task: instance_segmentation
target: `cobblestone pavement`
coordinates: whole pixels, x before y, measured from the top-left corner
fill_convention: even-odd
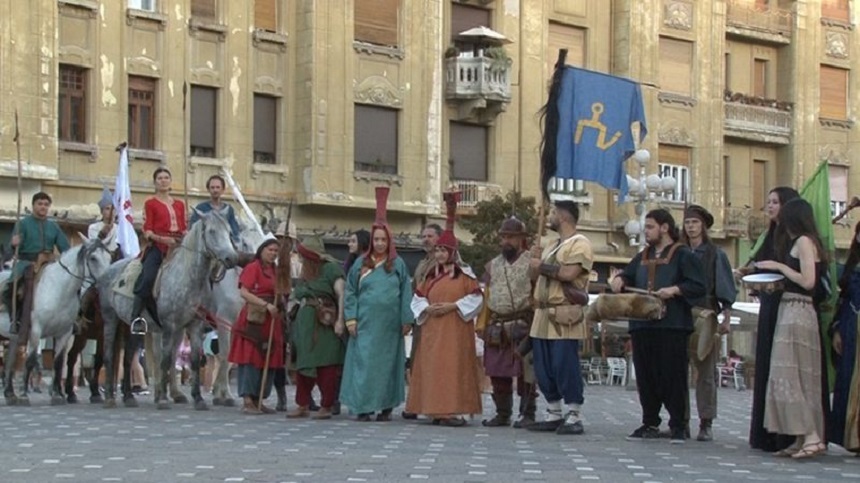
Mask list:
[[[639,424],[639,410],[635,392],[620,387],[588,386],[586,394],[586,435],[562,436],[504,428],[484,428],[477,417],[465,428],[432,427],[427,421],[406,421],[396,417],[391,423],[359,423],[344,415],[328,421],[286,420],[283,414],[245,417],[235,408],[213,408],[209,411],[196,411],[184,404],[163,412],[155,409],[151,396],[140,396],[141,408],[104,410],[100,405],[83,404],[51,407],[46,395],[33,395],[31,407],[0,407],[0,482],[105,481],[156,482],[210,481],[215,482],[341,482],[422,480],[452,482],[573,481],[652,482],[800,481],[805,480],[843,481],[860,479],[860,459],[833,445],[826,456],[801,462],[782,459],[748,449],[746,441],[751,393],[721,388],[719,418],[714,424],[715,442],[705,443],[690,441],[683,445],[670,445],[668,441],[627,442],[624,437]],[[491,399],[485,394],[485,415],[492,411]]]

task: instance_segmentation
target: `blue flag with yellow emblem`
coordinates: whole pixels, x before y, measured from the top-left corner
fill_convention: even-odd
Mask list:
[[[635,146],[631,124],[636,121],[640,123],[639,138],[640,143],[647,133],[644,109],[639,85],[631,80],[565,65],[561,73],[557,103],[558,115],[558,132],[556,140],[556,169],[554,176],[558,178],[584,180],[596,182],[606,188],[619,190],[619,202],[623,201],[628,191],[625,162],[634,152]]]

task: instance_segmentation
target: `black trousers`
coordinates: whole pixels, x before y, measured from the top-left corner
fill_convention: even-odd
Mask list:
[[[643,412],[642,424],[659,428],[661,422],[660,413],[661,407],[665,406],[670,416],[669,427],[673,429],[686,427],[686,404],[689,397],[688,378],[688,333],[676,330],[641,330],[631,333],[636,380],[640,403]]]
[[[163,260],[163,255],[160,250],[154,247],[149,247],[146,251],[141,262],[142,266],[141,272],[135,283],[133,293],[138,297],[148,300],[152,299],[152,292],[155,281],[157,277],[160,266]]]

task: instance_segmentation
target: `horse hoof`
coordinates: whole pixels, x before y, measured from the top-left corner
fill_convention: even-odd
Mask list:
[[[236,403],[234,399],[232,398],[224,398],[222,402],[225,407],[235,407]]]
[[[91,395],[89,401],[90,399],[90,403],[95,404],[103,403],[104,402],[104,398],[99,394],[97,395]]]
[[[128,397],[123,399],[124,406],[130,408],[135,408],[140,406],[134,397]]]
[[[113,398],[109,398],[103,401],[103,408],[108,409],[113,409],[117,407],[117,404],[115,399]]]
[[[26,396],[20,396],[22,397],[18,397],[16,405],[19,406],[30,406],[30,401],[28,397]]]
[[[75,394],[69,394],[66,399],[67,403],[72,404],[76,404],[80,402]]]
[[[215,406],[221,406],[225,405],[223,399],[218,397],[216,397],[212,399],[212,404]]]
[[[156,404],[156,408],[159,410],[167,410],[171,408],[171,404],[165,401],[161,401]]]
[[[195,401],[194,409],[200,411],[205,411],[209,410],[209,408],[205,401],[201,400],[196,402]]]
[[[66,405],[66,399],[61,396],[52,396],[51,401],[51,405],[54,406]]]
[[[179,394],[181,395],[174,396],[173,399],[174,403],[179,404],[186,404],[189,402],[188,397],[183,394]]]

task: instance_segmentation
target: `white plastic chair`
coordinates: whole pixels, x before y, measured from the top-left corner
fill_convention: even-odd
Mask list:
[[[615,385],[617,380],[618,385],[624,385],[627,373],[627,364],[625,359],[621,358],[609,358],[608,361],[609,368],[607,378],[607,385]]]

